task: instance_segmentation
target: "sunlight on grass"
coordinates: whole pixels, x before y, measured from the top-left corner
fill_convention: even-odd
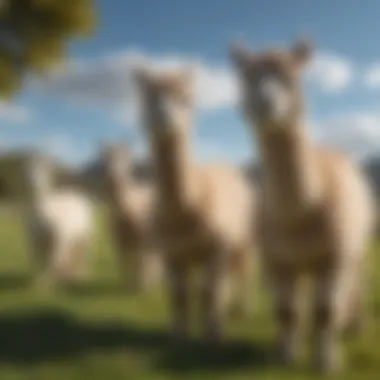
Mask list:
[[[164,289],[158,289],[154,293],[141,296],[129,295],[120,288],[113,252],[105,232],[105,221],[99,218],[99,233],[94,244],[93,274],[89,284],[80,288],[74,288],[54,294],[39,292],[30,288],[27,248],[21,226],[21,219],[15,208],[0,209],[0,294],[1,298],[0,329],[0,379],[8,380],[33,379],[43,380],[110,379],[198,379],[289,379],[300,380],[313,378],[309,372],[307,356],[297,369],[285,370],[273,367],[271,346],[274,328],[266,295],[261,291],[256,299],[255,315],[243,322],[228,321],[226,342],[217,347],[203,345],[195,339],[185,347],[176,347],[170,344],[167,333],[168,309]],[[374,245],[370,268],[372,272],[370,306],[372,313],[372,323],[359,340],[347,343],[347,372],[336,379],[377,379],[380,372],[380,351],[377,344],[380,340],[380,280],[377,275],[380,259],[376,257],[379,247]]]

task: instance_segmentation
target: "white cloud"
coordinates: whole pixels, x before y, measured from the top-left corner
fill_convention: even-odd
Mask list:
[[[374,64],[365,72],[364,77],[364,85],[371,89],[379,88],[380,86],[380,64]]]
[[[137,106],[131,73],[137,62],[145,63],[156,69],[165,69],[193,65],[197,67],[196,88],[196,98],[199,108],[204,111],[209,111],[234,106],[239,98],[234,74],[230,66],[218,66],[209,64],[195,57],[190,57],[174,55],[151,55],[136,51],[123,51],[119,53],[106,55],[90,60],[74,61],[56,70],[42,83],[33,84],[38,88],[50,94],[56,94],[72,101],[110,107],[114,112],[113,119],[122,124],[132,124],[136,121],[137,113]],[[351,82],[353,75],[352,65],[346,60],[335,55],[321,53],[316,56],[309,68],[307,76],[311,84],[326,92],[336,92],[344,90]]]
[[[61,134],[49,134],[51,135],[37,136],[39,135],[26,136],[22,135],[16,136],[0,136],[0,152],[4,153],[15,150],[23,150],[36,149],[54,157],[65,163],[77,165],[82,163],[90,158],[92,151],[91,146],[75,139],[70,136]]]
[[[153,67],[160,69],[177,68],[190,65],[194,65],[197,69],[197,77],[196,96],[200,109],[210,109],[228,106],[235,101],[235,87],[233,83],[233,75],[226,69],[215,67],[210,67],[195,59],[174,56],[150,56],[132,52],[128,52],[101,57],[92,61],[72,63],[54,72],[42,83],[38,83],[36,87],[51,93],[61,95],[75,101],[90,103],[111,104],[122,105],[126,108],[133,108],[134,93],[131,72],[137,62],[147,63]],[[122,120],[127,116],[124,109],[120,114]]]
[[[238,93],[234,75],[228,70],[224,68],[214,68],[203,65],[199,71],[197,93],[198,101],[202,108],[209,110],[217,108],[223,108],[235,105],[238,97]]]
[[[344,90],[352,82],[354,71],[352,64],[346,59],[331,54],[319,53],[311,63],[308,72],[308,79],[323,90],[325,92],[333,93]]]
[[[0,101],[0,120],[8,122],[14,124],[23,124],[31,121],[32,117],[32,113],[30,109],[24,106],[14,104],[3,101]]]
[[[331,118],[321,125],[316,126],[316,139],[323,144],[335,147],[347,153],[356,159],[362,159],[366,157],[380,152],[380,115],[370,114],[355,114],[351,115],[342,115]]]

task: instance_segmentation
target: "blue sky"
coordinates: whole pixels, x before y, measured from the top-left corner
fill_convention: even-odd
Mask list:
[[[232,38],[246,41],[252,48],[261,49],[274,44],[290,45],[298,34],[306,33],[314,39],[317,48],[316,57],[307,75],[306,85],[309,107],[309,120],[318,138],[341,147],[358,156],[380,150],[380,47],[377,42],[380,31],[380,2],[376,0],[351,1],[345,0],[302,0],[242,0],[228,1],[206,0],[200,1],[154,0],[98,0],[99,26],[97,33],[90,39],[76,41],[71,44],[68,67],[48,81],[36,86],[29,85],[12,104],[5,104],[0,107],[0,148],[6,149],[31,145],[38,145],[74,164],[83,162],[95,154],[101,140],[125,140],[133,144],[137,152],[143,151],[143,142],[137,121],[133,117],[133,107],[128,100],[128,83],[127,74],[131,62],[136,55],[158,64],[194,61],[200,62],[201,82],[195,144],[196,155],[203,160],[222,156],[233,161],[244,161],[252,155],[251,140],[235,103],[231,66],[228,60],[228,43]]]

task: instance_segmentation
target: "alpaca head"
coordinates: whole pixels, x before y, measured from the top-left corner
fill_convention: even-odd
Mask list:
[[[145,131],[151,140],[171,138],[183,133],[190,127],[194,109],[193,104],[193,69],[187,69],[176,70],[159,73],[140,68],[135,71],[136,82],[141,98],[141,107],[142,115]]]
[[[287,51],[283,50],[272,50],[259,53],[250,52],[241,45],[232,45],[231,50],[231,57],[238,73],[242,94],[242,108],[247,119],[256,125],[259,133],[265,133],[293,126],[303,111],[303,96],[301,88],[302,73],[311,57],[313,48],[309,42],[300,41]]]
[[[27,186],[32,193],[36,194],[40,194],[46,192],[52,185],[52,174],[53,169],[52,164],[48,158],[42,155],[38,154],[32,154],[26,163],[25,173]]]
[[[109,179],[119,179],[124,180],[126,179],[131,160],[129,148],[126,144],[116,144],[112,145],[108,144],[102,148],[101,157],[102,166],[104,171],[105,176]]]

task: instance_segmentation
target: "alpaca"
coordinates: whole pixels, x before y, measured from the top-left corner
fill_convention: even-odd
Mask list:
[[[148,289],[157,284],[162,275],[163,265],[161,257],[157,249],[153,247],[150,225],[150,211],[153,195],[154,197],[153,186],[141,185],[136,183],[132,177],[132,164],[129,149],[124,145],[105,146],[102,152],[102,159],[105,177],[106,189],[110,206],[111,232],[117,247],[119,263],[122,278],[128,286],[136,291]]]
[[[264,172],[261,209],[259,219],[263,263],[274,293],[276,316],[279,327],[277,339],[282,359],[286,364],[292,364],[296,359],[299,346],[296,298],[297,283],[301,275],[309,274],[315,285],[314,304],[313,341],[313,363],[316,369],[325,372],[337,368],[340,356],[339,343],[335,337],[335,332],[358,327],[363,313],[365,252],[373,231],[373,199],[372,192],[361,169],[340,153],[313,145],[309,138],[304,117],[303,97],[301,87],[302,73],[312,55],[312,44],[305,41],[298,41],[290,51],[274,50],[253,54],[240,45],[232,45],[231,56],[237,72],[242,93],[242,109],[254,135],[257,139]]]
[[[252,212],[255,200],[253,193],[241,171],[231,165],[219,163],[200,166],[195,162],[191,148],[190,137],[193,112],[193,73],[191,69],[184,69],[158,73],[142,67],[136,70],[136,83],[142,99],[141,106],[144,129],[150,149],[156,178],[157,196],[153,211],[153,224],[156,235],[156,243],[160,246],[165,257],[168,271],[170,300],[173,310],[172,332],[174,340],[187,340],[189,325],[189,277],[191,269],[197,266],[201,271],[200,297],[201,301],[203,335],[206,339],[217,340],[221,338],[222,314],[228,310],[246,311],[248,306],[249,288],[248,280],[250,276],[253,241],[251,233]],[[232,292],[234,292],[234,303],[230,302]]]
[[[33,155],[26,163],[27,202],[26,215],[26,225],[29,235],[33,254],[32,258],[37,270],[37,283],[54,286],[59,283],[75,279],[82,279],[87,270],[88,251],[90,247],[93,229],[92,220],[92,206],[86,197],[73,189],[53,189],[52,178],[53,167],[47,158],[39,155]]]

